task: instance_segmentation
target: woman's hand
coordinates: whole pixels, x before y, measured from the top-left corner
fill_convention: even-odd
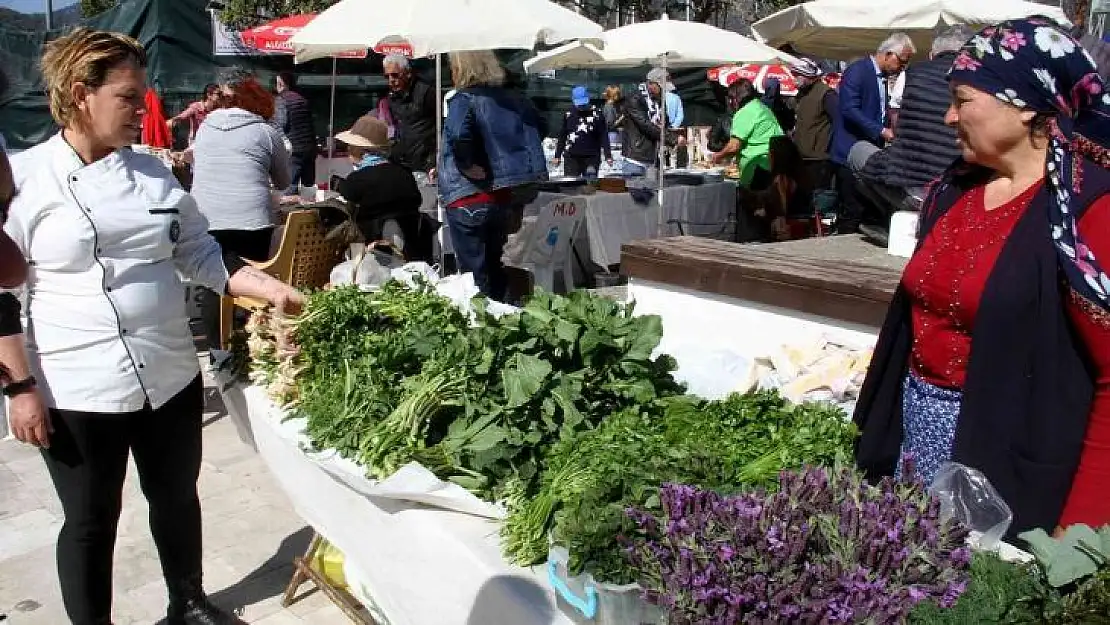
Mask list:
[[[276,285],[272,289],[267,298],[274,308],[278,313],[287,316],[295,316],[300,314],[304,304],[304,296],[298,290],[287,284],[275,281]]]
[[[13,434],[18,441],[42,448],[50,448],[50,435],[53,431],[49,415],[38,389],[34,388],[9,398],[9,418]]]

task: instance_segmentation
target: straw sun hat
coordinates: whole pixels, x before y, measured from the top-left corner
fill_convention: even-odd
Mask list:
[[[350,129],[337,134],[335,139],[350,146],[371,149],[375,148],[387,150],[390,146],[387,124],[371,115],[365,115],[357,120]]]

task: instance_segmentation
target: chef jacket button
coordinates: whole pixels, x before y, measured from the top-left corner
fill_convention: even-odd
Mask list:
[[[140,363],[138,366],[139,369],[143,369],[145,368],[145,364]]]
[[[122,328],[121,327],[120,332],[122,335],[126,335],[127,334],[127,330],[126,328]]]
[[[109,286],[105,288],[107,292],[112,292],[112,287]]]
[[[73,182],[77,182],[78,180],[78,176],[76,175],[72,175],[70,179],[72,183]]]
[[[102,248],[97,248],[96,251],[97,254],[102,254]]]

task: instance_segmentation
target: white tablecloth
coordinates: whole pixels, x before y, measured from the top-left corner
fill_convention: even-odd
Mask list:
[[[362,575],[359,583],[369,589],[377,609],[389,622],[382,625],[569,625],[573,622],[556,607],[554,595],[536,572],[507,565],[501,554],[496,521],[401,501],[368,498],[346,484],[351,479],[360,479],[337,463],[333,465],[305,455],[299,447],[300,433],[282,421],[284,414],[255,386],[244,391],[252,434],[258,450],[301,518],[345,554]]]

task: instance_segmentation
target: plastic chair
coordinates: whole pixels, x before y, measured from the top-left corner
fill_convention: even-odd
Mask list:
[[[327,284],[332,269],[341,261],[344,245],[340,242],[326,241],[325,231],[315,211],[294,211],[288,215],[278,250],[273,258],[263,263],[247,262],[253,267],[296,288],[319,288]],[[254,298],[221,296],[220,346],[225,348],[232,331],[235,306],[251,310],[264,309],[269,303]]]

